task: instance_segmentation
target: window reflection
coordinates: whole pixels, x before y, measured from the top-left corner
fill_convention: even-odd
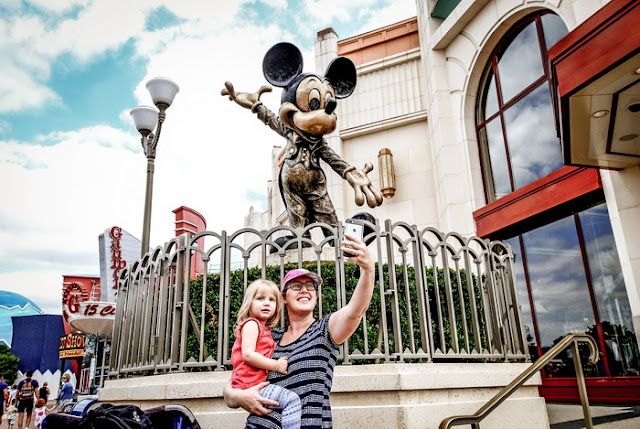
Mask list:
[[[595,322],[591,306],[577,233],[573,217],[568,217],[524,234],[523,239],[527,260],[530,281],[538,323],[541,346],[547,349],[567,333],[585,333]]]
[[[544,353],[568,333],[588,333],[596,326],[585,273],[579,241],[574,218],[570,216],[522,235],[527,261],[527,268],[536,316],[539,339],[542,353]],[[546,370],[547,376],[558,377],[575,375],[571,352],[565,351],[550,363]],[[584,366],[586,376],[606,375],[596,367]]]
[[[553,84],[547,70],[543,65],[548,61],[548,53],[540,48],[555,43],[567,33],[567,28],[561,18],[552,13],[545,12],[526,17],[524,23],[518,25],[519,33],[499,44],[484,70],[478,91],[477,122],[484,172],[486,194],[489,202],[501,197],[546,175],[563,166],[562,152],[555,128],[555,120],[550,88]],[[492,131],[498,127],[485,123],[490,118],[497,119],[499,112],[504,125],[504,136],[499,136]],[[498,143],[506,143],[506,150],[498,149]]]
[[[482,81],[480,93],[481,92],[483,101],[480,106],[478,113],[478,124],[482,123],[498,111],[498,101],[495,81],[494,76],[489,68]]]
[[[588,348],[583,344],[580,348],[585,376],[621,376],[640,375],[640,354],[632,321],[631,311],[612,232],[606,204],[601,204],[581,212],[576,216],[572,215],[522,235],[522,249],[517,236],[506,241],[513,247],[515,254],[524,256],[516,259],[515,270],[518,291],[522,306],[522,313],[527,333],[527,339],[532,357],[537,357],[536,338],[533,329],[533,317],[530,308],[535,312],[537,336],[542,354],[568,333],[586,333],[594,338],[607,357],[608,372],[601,352],[601,360],[595,365],[587,365]],[[571,352],[565,351],[547,366],[545,372],[548,377],[575,376]],[[528,299],[527,272],[532,301]],[[589,279],[593,288],[594,304],[590,292]],[[598,309],[598,319],[593,315],[594,307]],[[582,257],[584,253],[587,258],[587,265]]]
[[[568,33],[568,30],[562,19],[558,16],[554,14],[546,14],[541,16],[541,19],[546,46],[548,50],[563,37]]]
[[[532,360],[538,359],[539,355],[537,351],[537,345],[528,291],[526,285],[526,280],[523,262],[523,254],[518,236],[504,241],[512,247],[515,257],[514,268],[514,272],[516,279],[517,291],[525,330],[525,334],[529,352]]]
[[[519,188],[554,171],[563,166],[561,148],[554,126],[553,110],[549,88],[546,84],[540,86],[504,112],[505,127],[508,144],[515,187]]]
[[[488,163],[487,168],[490,174],[486,181],[491,184],[492,190],[491,194],[495,195],[495,199],[506,195],[512,191],[509,174],[506,150],[504,142],[500,118],[497,117],[487,124],[480,134],[481,139],[485,141],[488,148],[489,155],[485,161]]]
[[[612,376],[639,375],[639,356],[638,347],[632,321],[632,315],[612,230],[606,205],[601,205],[585,211],[579,215],[580,223],[582,229],[594,293],[598,306],[599,314],[610,371]]]
[[[520,32],[502,54],[498,62],[498,69],[503,103],[506,103],[543,75],[544,72],[535,21],[532,21]]]

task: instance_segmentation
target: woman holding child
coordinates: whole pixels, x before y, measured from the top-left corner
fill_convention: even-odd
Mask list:
[[[281,411],[269,407],[278,407],[278,402],[260,396],[259,391],[271,383],[295,392],[300,398],[302,408],[301,428],[332,428],[332,420],[329,398],[334,370],[339,351],[339,346],[355,332],[371,300],[375,278],[375,265],[373,257],[364,243],[351,235],[346,234],[341,249],[351,255],[346,261],[355,262],[360,268],[360,277],[349,303],[338,311],[329,314],[317,320],[313,317],[318,298],[318,288],[323,282],[319,275],[303,269],[292,270],[285,277],[280,286],[289,324],[284,328],[276,328],[271,331],[276,346],[271,359],[287,358],[288,366],[285,373],[269,371],[267,381],[246,389],[233,388],[230,382],[224,389],[225,404],[233,408],[241,407],[251,413],[246,422],[246,428],[271,428],[276,429],[281,427]]]

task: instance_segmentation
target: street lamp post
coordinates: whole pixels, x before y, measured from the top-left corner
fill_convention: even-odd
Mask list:
[[[147,159],[147,174],[142,238],[141,253],[141,259],[148,252],[150,237],[150,228],[152,201],[154,166],[156,150],[165,116],[165,111],[172,103],[175,96],[179,90],[178,85],[169,79],[163,78],[154,78],[147,82],[146,87],[150,93],[154,104],[157,106],[158,110],[147,106],[138,106],[130,111],[136,127],[142,136],[141,141],[144,152]]]

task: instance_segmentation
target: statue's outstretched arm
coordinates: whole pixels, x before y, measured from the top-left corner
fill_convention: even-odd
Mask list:
[[[360,170],[354,166],[347,163],[337,154],[324,141],[318,146],[317,150],[319,155],[334,171],[342,176],[352,187],[355,193],[355,201],[358,206],[363,206],[365,199],[369,207],[374,208],[382,204],[383,200],[383,196],[380,191],[375,188],[367,174],[374,169],[371,163],[365,164],[364,168]]]
[[[273,89],[268,85],[263,85],[255,93],[236,92],[231,81],[225,81],[225,88],[221,90],[221,95],[228,96],[230,100],[234,101],[239,105],[250,110],[257,115],[258,118],[272,129],[282,136],[286,136],[286,130],[284,126],[281,122],[278,116],[265,107],[260,100],[260,96],[265,92],[269,92]]]
[[[256,108],[261,105],[260,96],[265,92],[272,92],[272,87],[268,85],[261,86],[256,92],[252,93],[241,92],[237,93],[235,91],[233,85],[230,81],[225,81],[225,88],[221,90],[221,95],[225,96],[229,96],[229,99],[235,101],[239,105],[252,111],[255,112]]]

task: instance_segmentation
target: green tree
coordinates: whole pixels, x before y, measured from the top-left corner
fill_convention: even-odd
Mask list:
[[[11,353],[10,348],[3,344],[0,344],[0,374],[3,374],[5,378],[5,382],[10,385],[12,385],[17,375],[18,365],[20,358]]]

